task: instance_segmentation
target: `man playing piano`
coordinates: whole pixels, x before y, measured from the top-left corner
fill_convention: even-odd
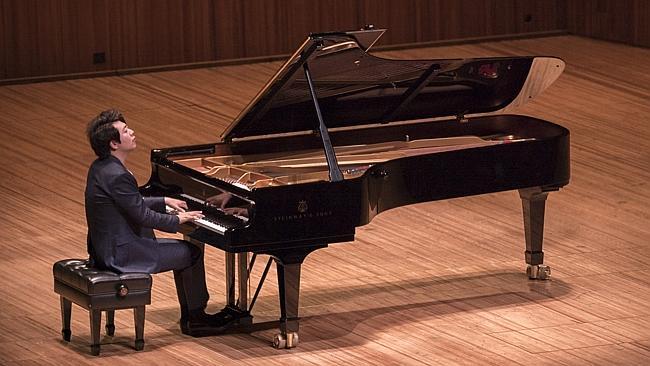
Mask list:
[[[177,293],[181,309],[181,328],[183,333],[190,334],[214,322],[213,317],[204,312],[209,297],[206,285],[203,255],[203,248],[182,240],[155,238],[153,229],[176,233],[179,225],[204,217],[200,211],[186,211],[188,205],[183,201],[167,197],[144,197],[139,193],[136,180],[125,164],[128,154],[136,148],[136,139],[133,130],[128,127],[124,117],[118,110],[111,109],[102,112],[88,124],[87,135],[91,146],[98,158],[90,165],[85,192],[85,205],[88,230],[87,247],[93,266],[118,272],[136,272],[157,273],[173,270]],[[166,205],[178,212],[172,215],[166,213]]]

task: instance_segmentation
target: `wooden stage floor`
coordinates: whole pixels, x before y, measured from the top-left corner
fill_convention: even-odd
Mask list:
[[[269,345],[273,331],[195,339],[179,333],[179,313],[171,273],[155,275],[152,305],[146,309],[145,350],[137,353],[132,347],[134,334],[132,312],[123,310],[116,313],[116,336],[102,338],[102,355],[96,358],[89,355],[88,312],[74,306],[71,343],[61,341],[59,302],[53,291],[51,265],[61,258],[85,257],[85,223],[83,201],[86,168],[94,158],[84,136],[86,122],[107,107],[120,107],[137,136],[139,147],[127,163],[142,185],[150,175],[149,154],[150,148],[216,142],[221,132],[279,67],[278,62],[0,87],[0,121],[4,135],[0,139],[0,194],[3,213],[0,225],[0,364],[105,365],[175,364],[302,365],[376,364],[387,365],[650,365],[650,263],[650,74],[647,68],[650,50],[570,36],[384,52],[384,56],[399,58],[441,58],[536,54],[561,56],[568,63],[564,75],[543,95],[518,111],[567,126],[571,131],[572,183],[548,197],[545,238],[546,263],[553,268],[552,280],[544,282],[529,281],[525,276],[523,227],[520,201],[516,191],[413,205],[385,212],[357,231],[355,242],[332,245],[309,256],[303,267],[300,347],[290,350],[275,350]],[[211,299],[210,310],[221,309],[224,300],[223,253],[208,247],[206,262]],[[256,304],[255,319],[272,320],[278,315],[276,279],[273,271]]]

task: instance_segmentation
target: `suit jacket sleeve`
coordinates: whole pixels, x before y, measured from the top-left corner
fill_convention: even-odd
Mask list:
[[[174,233],[178,230],[179,221],[178,216],[159,213],[154,211],[147,206],[137,188],[137,183],[134,177],[130,173],[126,172],[117,176],[110,184],[112,196],[116,204],[126,215],[129,219],[138,225],[151,228]],[[164,204],[164,199],[160,199]]]
[[[157,212],[164,213],[166,213],[166,206],[164,201],[164,197],[143,197],[144,203],[147,207]]]

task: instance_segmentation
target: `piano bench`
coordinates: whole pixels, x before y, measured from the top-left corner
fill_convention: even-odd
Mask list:
[[[54,284],[54,292],[60,295],[62,323],[62,336],[65,341],[70,341],[71,335],[70,325],[72,302],[88,310],[90,315],[91,339],[91,354],[97,356],[100,351],[100,334],[101,312],[105,311],[107,316],[106,323],[106,334],[112,337],[115,329],[114,322],[114,311],[120,309],[134,308],[135,330],[136,337],[135,344],[135,350],[142,350],[144,346],[144,330],[145,306],[151,303],[151,295],[152,277],[146,273],[117,273],[90,267],[87,260],[73,259],[67,259],[56,262],[53,266]]]

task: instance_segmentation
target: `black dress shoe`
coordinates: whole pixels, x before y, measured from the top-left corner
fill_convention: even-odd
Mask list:
[[[195,337],[201,337],[215,334],[214,327],[210,326],[209,324],[204,322],[199,322],[185,321],[181,323],[181,331],[183,334]]]
[[[221,311],[211,315],[202,312],[192,315],[189,320],[185,320],[181,319],[181,330],[183,334],[198,337],[221,334],[226,332],[231,329],[241,325],[250,325],[252,322],[252,317],[249,312],[232,307],[227,306]]]
[[[213,323],[212,316],[201,311],[189,315],[189,319],[185,319],[181,318],[180,323],[182,333],[188,335],[197,337],[207,335],[213,328],[211,323]],[[214,334],[214,331],[211,332]]]

